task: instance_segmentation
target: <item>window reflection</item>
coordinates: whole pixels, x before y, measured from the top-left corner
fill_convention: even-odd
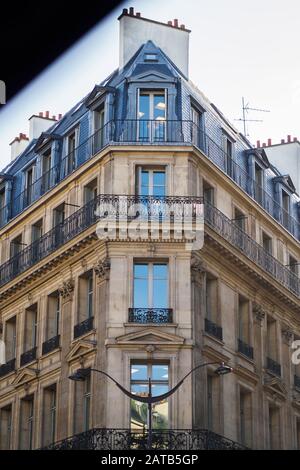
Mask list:
[[[149,377],[151,378],[152,388],[152,395],[157,396],[166,393],[169,389],[169,364],[159,364],[147,363],[143,364],[137,363],[131,363],[131,389],[132,393],[142,396],[148,396],[149,390]],[[147,429],[148,423],[148,411],[147,404],[131,400],[131,429],[136,431]],[[153,403],[152,412],[153,429],[168,429],[168,400],[166,399],[154,404]]]

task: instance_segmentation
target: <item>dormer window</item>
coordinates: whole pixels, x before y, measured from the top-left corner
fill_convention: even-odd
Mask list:
[[[287,228],[289,228],[289,221],[290,215],[289,217],[290,207],[290,197],[288,193],[286,191],[282,190],[282,221],[283,225]]]
[[[263,200],[263,170],[256,162],[255,165],[255,179],[254,196],[255,200],[260,204],[262,204]]]
[[[70,174],[75,169],[76,165],[76,155],[77,139],[78,129],[74,129],[67,137],[67,149],[66,166],[67,174]]]
[[[94,110],[93,114],[94,120],[94,152],[92,153],[95,153],[102,149],[104,144],[104,120],[105,116],[104,103],[102,103]]]
[[[224,130],[223,133],[224,150],[225,164],[225,169],[227,174],[231,177],[233,177],[233,173],[234,165],[233,161],[234,147],[234,141]]]
[[[33,200],[33,185],[34,171],[34,167],[33,165],[27,169],[25,173],[25,186],[24,203],[24,207],[25,207],[31,204]]]
[[[166,101],[166,90],[139,90],[138,105],[138,140],[146,142],[160,141],[164,141],[166,136]]]
[[[51,159],[51,148],[48,148],[47,150],[43,152],[42,157],[42,186],[41,190],[42,194],[44,193],[50,189],[50,179]]]

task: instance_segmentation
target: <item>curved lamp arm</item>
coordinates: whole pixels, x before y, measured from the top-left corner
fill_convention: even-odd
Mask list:
[[[219,364],[219,362],[212,362],[210,363],[204,363],[197,366],[190,370],[172,389],[165,393],[157,396],[152,397],[144,397],[137,395],[133,394],[126,389],[107,373],[103,371],[97,369],[91,368],[90,370],[100,373],[104,375],[114,382],[117,387],[125,394],[130,398],[136,401],[146,403],[155,403],[163,400],[167,398],[173,394],[182,384],[188,376],[198,369],[205,366]]]

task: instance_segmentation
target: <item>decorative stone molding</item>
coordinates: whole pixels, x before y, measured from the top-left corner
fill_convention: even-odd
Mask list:
[[[263,321],[265,317],[265,313],[262,308],[261,306],[254,302],[253,307],[254,321],[261,326],[263,325]]]
[[[94,266],[94,270],[99,279],[106,277],[107,277],[108,274],[110,269],[110,261],[108,258],[104,258],[106,259],[98,260]]]
[[[74,281],[73,279],[69,279],[69,280],[63,282],[63,283],[62,287],[59,288],[59,292],[62,297],[64,300],[68,300],[71,298],[74,288]]]
[[[202,274],[206,272],[206,269],[204,261],[198,258],[192,258],[191,263],[191,268],[194,273]]]
[[[282,336],[284,343],[288,345],[289,346],[291,345],[293,338],[293,333],[288,327],[284,327],[282,330]]]

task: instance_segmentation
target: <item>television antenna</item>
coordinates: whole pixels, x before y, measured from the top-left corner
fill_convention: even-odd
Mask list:
[[[245,103],[245,99],[246,98],[242,97],[242,118],[236,119],[234,120],[238,121],[242,121],[243,122],[243,126],[245,138],[246,137],[250,135],[247,132],[247,122],[263,122],[263,120],[259,119],[248,119],[247,116],[249,112],[249,111],[262,112],[270,112],[270,110],[255,108],[249,107],[249,103]]]

